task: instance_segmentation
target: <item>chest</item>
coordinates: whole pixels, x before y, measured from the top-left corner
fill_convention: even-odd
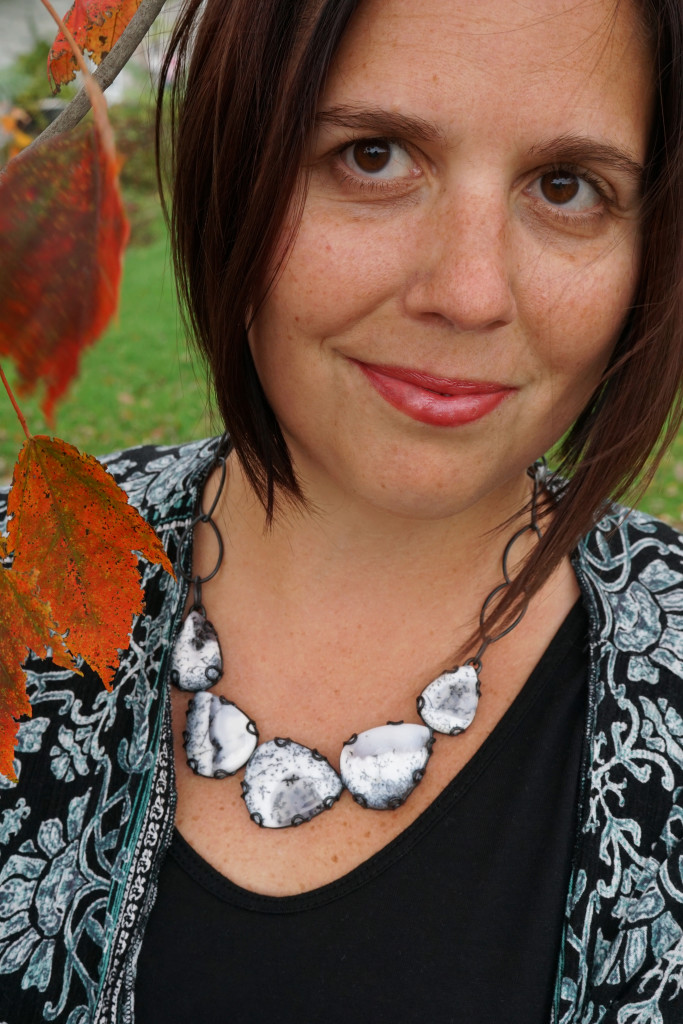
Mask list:
[[[229,964],[231,1010],[237,1019],[250,1024],[266,1019],[323,1021],[339,1024],[348,1019],[349,1004],[357,1006],[360,1019],[407,1021],[424,1020],[425,998],[429,999],[429,1020],[441,1024],[465,1020],[482,1024],[503,1018],[509,1024],[548,1024],[570,865],[581,728],[570,688],[553,717],[525,692],[488,740],[417,819],[374,855],[329,885],[282,899],[243,889],[212,869],[177,835],[162,869],[158,900],[152,914],[140,961],[141,1020],[170,1019],[189,994],[182,977],[200,975],[207,982],[192,988],[193,1010],[180,1019],[214,1020]],[[342,804],[292,832],[310,845],[314,827],[342,812]],[[184,973],[156,952],[169,946],[187,949]],[[342,846],[350,846],[361,817],[337,832]],[[529,772],[530,752],[540,731],[539,771]],[[200,928],[203,941],[197,955],[186,939]],[[537,717],[533,722],[524,710],[536,702]],[[163,999],[172,996],[168,1019],[159,991]],[[547,717],[555,718],[556,732],[551,736]],[[338,869],[341,859],[338,849],[331,854]],[[579,691],[581,678],[569,681]]]
[[[236,594],[207,609],[216,626],[224,652],[225,675],[211,691],[232,701],[257,724],[260,742],[283,736],[322,753],[337,772],[342,745],[352,734],[393,721],[419,722],[415,699],[426,684],[449,665],[442,662],[453,653],[452,623],[458,620],[457,609],[425,604],[405,628],[397,628],[390,601],[360,617],[352,602],[325,602],[321,608],[308,607],[306,616],[282,616],[274,603],[242,599]],[[298,828],[258,829],[250,819],[240,793],[244,769],[221,781],[195,775],[187,765],[183,742],[189,695],[175,690],[171,693],[178,795],[176,825],[186,840],[209,864],[241,886],[255,892],[284,895],[309,891],[344,876],[393,841],[415,822],[474,757],[508,711],[577,599],[576,581],[567,562],[548,587],[533,599],[521,624],[502,641],[489,647],[481,675],[481,695],[474,720],[465,732],[455,737],[438,734],[423,779],[404,804],[394,810],[373,811],[359,807],[345,790],[334,807]],[[330,606],[338,612],[331,621]]]
[[[186,698],[174,699],[174,729],[178,798],[176,826],[185,839],[197,853],[223,875],[247,890],[281,896],[315,889],[345,875],[374,855],[402,833],[427,809],[467,762],[483,740],[484,722],[469,736],[437,738],[424,778],[402,807],[387,811],[375,811],[361,808],[346,790],[331,810],[323,813],[298,828],[270,829],[257,827],[250,819],[241,794],[242,770],[235,776],[220,780],[202,778],[194,774],[187,765],[181,737]],[[339,766],[333,756],[329,759],[335,769]]]
[[[247,890],[281,896],[315,889],[345,875],[376,854],[412,826],[483,749],[527,683],[527,674],[511,678],[498,666],[499,678],[483,676],[481,698],[474,721],[465,732],[455,737],[437,734],[424,777],[403,805],[393,810],[374,811],[358,806],[346,790],[334,807],[298,828],[258,828],[250,819],[241,794],[244,769],[226,779],[211,779],[195,775],[188,766],[183,741],[188,695],[175,690],[172,695],[173,725],[178,794],[176,827],[195,851],[222,874]],[[260,695],[241,689],[236,678],[228,696],[255,718],[262,740],[284,735],[324,754],[337,771],[341,744],[353,733],[392,720],[418,721],[413,693],[403,697],[379,687],[373,694],[375,707],[358,691],[354,698],[335,701],[316,692],[303,702],[304,714],[296,701],[276,691]],[[520,766],[520,775],[529,769]]]

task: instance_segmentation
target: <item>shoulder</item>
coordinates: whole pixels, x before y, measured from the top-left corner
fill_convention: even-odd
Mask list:
[[[642,712],[645,708],[678,705],[678,713],[683,713],[683,536],[674,528],[641,512],[616,507],[604,516],[580,543],[574,557],[574,566],[591,620],[592,639],[597,656],[603,662],[604,678],[619,700],[636,700]]]
[[[170,446],[142,445],[116,451],[97,458],[126,493],[130,502],[149,521],[161,522],[171,518],[191,515],[198,490],[198,483],[206,473],[221,444],[222,438],[216,437]],[[6,529],[8,487],[0,488],[0,534]]]
[[[206,475],[213,459],[220,448],[221,438],[211,438],[173,446],[145,445],[114,452],[104,456],[99,459],[127,495],[130,502],[148,519],[161,520],[192,514],[200,480]]]
[[[628,678],[634,681],[644,677],[654,683],[653,662],[672,670],[679,678],[683,676],[683,535],[671,526],[641,512],[615,507],[610,510],[578,545],[574,558],[575,570],[593,616],[598,638],[631,657],[628,667]]]
[[[100,459],[136,508],[154,527],[172,562],[176,560],[181,536],[194,515],[201,491],[201,484],[211,467],[221,439],[216,438],[174,446],[139,446],[115,452]],[[31,655],[26,662],[27,687],[34,711],[34,719],[20,723],[17,753],[37,754],[44,745],[42,731],[47,727],[48,719],[37,714],[38,705],[55,710],[56,717],[64,718],[67,707],[71,710],[76,693],[82,702],[84,692],[91,693],[95,701],[100,700],[101,684],[87,666],[82,664],[83,676],[69,669],[60,669],[51,662]],[[134,619],[134,636],[138,640],[127,653],[128,659],[160,658],[158,651],[163,649],[182,583],[168,575],[161,566],[141,558],[139,563],[140,585],[144,593],[144,612]],[[7,500],[9,489],[0,491],[0,536],[7,530]],[[124,657],[115,678],[117,693],[124,673]],[[3,568],[10,569],[14,558],[10,552]],[[145,672],[149,675],[151,668],[145,663]]]
[[[652,553],[657,551],[675,563],[680,563],[683,558],[683,534],[672,526],[642,511],[612,504],[592,529],[580,542],[579,549],[594,558],[599,554],[622,560],[626,557],[632,557],[646,551]]]

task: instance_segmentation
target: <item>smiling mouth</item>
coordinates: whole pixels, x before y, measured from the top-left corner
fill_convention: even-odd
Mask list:
[[[433,426],[453,427],[476,421],[495,409],[503,400],[515,392],[517,388],[498,382],[464,380],[435,376],[420,370],[402,367],[372,364],[352,359],[378,394],[391,406],[413,419]]]

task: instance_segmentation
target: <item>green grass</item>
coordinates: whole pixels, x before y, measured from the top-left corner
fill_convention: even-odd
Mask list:
[[[640,504],[643,509],[683,530],[683,432],[679,432],[677,438],[663,459],[653,482]]]
[[[58,408],[54,430],[48,429],[39,407],[39,394],[20,400],[32,433],[52,433],[93,454],[102,454],[118,448],[147,441],[167,443],[202,437],[212,432],[207,413],[206,388],[201,368],[187,350],[177,311],[165,234],[158,217],[154,242],[141,248],[131,248],[127,251],[118,320],[82,358],[80,375]],[[0,479],[8,479],[24,436],[8,401],[0,395]]]

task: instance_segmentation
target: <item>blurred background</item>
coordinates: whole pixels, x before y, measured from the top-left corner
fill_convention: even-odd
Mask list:
[[[124,446],[150,441],[164,444],[213,434],[203,369],[186,345],[175,300],[166,231],[157,194],[153,149],[153,85],[164,43],[178,7],[176,0],[168,0],[163,14],[131,62],[106,93],[119,151],[125,160],[121,174],[122,188],[133,233],[127,254],[118,322],[83,356],[80,377],[58,409],[55,433],[91,454],[103,454]],[[46,72],[47,53],[56,31],[40,0],[0,0],[0,167],[56,115],[75,90],[64,89],[56,101],[51,95]],[[683,525],[683,435],[682,431],[640,506],[676,525]],[[7,481],[24,437],[8,402],[0,395],[0,481]],[[33,433],[47,432],[36,398],[21,401]],[[52,0],[62,16],[69,8],[71,0]]]
[[[39,408],[39,395],[20,399],[32,433],[53,433],[93,454],[102,454],[129,445],[150,441],[161,444],[202,437],[215,432],[210,423],[203,370],[188,349],[177,313],[166,233],[157,191],[153,140],[154,80],[164,42],[178,5],[170,0],[148,38],[106,94],[119,152],[124,160],[120,180],[131,228],[131,240],[125,259],[123,284],[118,320],[82,358],[80,375],[65,399],[58,405],[55,429],[48,431]],[[77,89],[69,86],[54,99],[47,81],[46,60],[57,29],[39,0],[0,0],[0,167],[57,115]],[[3,390],[0,396],[0,481],[7,481],[24,436]],[[71,0],[52,0],[60,15],[66,14]],[[11,366],[3,366],[11,379]]]

